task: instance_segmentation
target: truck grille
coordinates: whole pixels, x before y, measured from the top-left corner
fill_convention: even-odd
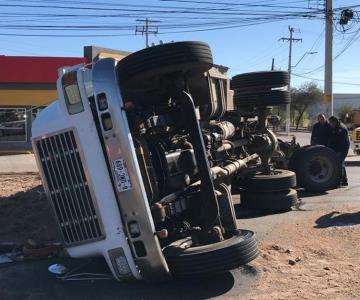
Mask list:
[[[65,244],[70,245],[81,243],[86,243],[90,241],[104,237],[102,231],[88,183],[85,174],[78,147],[75,138],[73,130],[63,132],[34,141],[36,148],[46,182],[49,196],[58,221]]]

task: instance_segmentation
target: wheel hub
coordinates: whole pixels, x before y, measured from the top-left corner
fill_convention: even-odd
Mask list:
[[[309,162],[308,168],[309,172],[309,175],[314,182],[323,182],[328,180],[331,176],[332,172],[331,163],[327,158],[323,157],[317,157],[315,158]]]
[[[321,173],[322,169],[322,168],[321,164],[317,161],[312,161],[314,162],[311,162],[310,166],[309,170],[310,168],[310,174],[314,176],[319,175]]]

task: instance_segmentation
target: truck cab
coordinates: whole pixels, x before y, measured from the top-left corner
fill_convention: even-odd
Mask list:
[[[353,151],[358,155],[360,155],[360,127],[356,127],[358,128],[353,129],[351,136],[351,141],[353,145]]]
[[[134,279],[152,281],[160,281],[175,277],[201,276],[227,271],[248,263],[258,256],[257,244],[253,232],[237,228],[233,204],[231,200],[230,176],[243,168],[250,159],[242,156],[235,160],[222,159],[222,163],[218,165],[209,161],[203,138],[206,131],[211,143],[215,144],[218,149],[221,141],[232,137],[234,130],[232,124],[218,121],[226,110],[226,98],[230,95],[229,80],[217,71],[208,71],[213,67],[210,49],[205,43],[183,42],[159,46],[139,51],[120,61],[110,58],[101,59],[93,64],[65,67],[60,70],[57,82],[58,99],[41,112],[34,122],[32,130],[32,144],[42,180],[55,217],[64,246],[71,257],[103,256],[116,280]],[[196,106],[184,83],[193,86],[193,93],[200,96]],[[171,61],[166,63],[162,58],[155,64],[140,59],[158,59],[159,53]],[[132,66],[126,65],[129,58]]]

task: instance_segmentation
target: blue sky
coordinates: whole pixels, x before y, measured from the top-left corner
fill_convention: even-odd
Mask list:
[[[323,0],[268,0],[242,1],[230,0],[164,1],[158,0],[144,1],[84,0],[75,1],[37,0],[18,1],[0,0],[0,33],[1,37],[0,54],[8,55],[71,56],[82,56],[84,45],[93,45],[131,51],[135,51],[144,48],[144,37],[134,34],[136,24],[141,25],[136,19],[146,17],[159,20],[159,35],[150,35],[150,41],[154,43],[187,40],[199,40],[208,42],[212,49],[215,62],[230,67],[230,75],[270,69],[272,58],[275,58],[275,68],[286,70],[288,63],[288,43],[279,41],[279,38],[288,36],[288,25],[295,28],[294,37],[304,40],[293,45],[293,67],[305,53],[310,51],[318,53],[305,56],[293,71],[292,85],[298,86],[314,77],[322,87],[324,56],[324,21],[320,16],[316,19],[294,18],[279,21],[268,19],[265,24],[254,12],[301,11],[317,10],[323,8]],[[349,0],[334,0],[334,8],[356,5],[354,19],[346,28],[346,33],[341,32],[341,28],[338,24],[339,13],[335,13],[334,28],[334,56],[346,49],[334,62],[334,93],[360,93],[360,8],[359,1]],[[72,26],[126,26],[119,30],[79,30]],[[224,24],[230,18],[245,17],[249,18],[248,24],[259,23],[253,26],[237,27],[237,22]],[[228,29],[190,32],[195,28],[194,23],[211,23],[206,29],[220,27],[233,27]],[[199,13],[189,14],[175,14],[163,13],[156,10],[171,10],[171,6]],[[99,35],[95,37],[54,37],[61,34],[70,35]],[[66,31],[54,29],[48,26],[60,26],[69,26]],[[236,15],[216,14],[220,11],[233,13],[235,8]],[[162,28],[173,25],[182,27],[178,29]],[[30,26],[47,26],[47,29],[32,28]],[[134,9],[134,4],[137,11],[130,13],[127,9]],[[31,36],[22,36],[29,35],[48,35],[47,37]],[[210,9],[216,12],[202,15]],[[119,34],[119,36],[105,36],[108,34]],[[247,10],[237,12],[238,7]],[[103,15],[96,18],[87,15]],[[173,31],[191,31],[181,33]],[[350,47],[345,46],[351,41]],[[121,15],[114,18],[114,14]],[[247,4],[253,5],[250,9]],[[150,8],[151,12],[145,11]]]

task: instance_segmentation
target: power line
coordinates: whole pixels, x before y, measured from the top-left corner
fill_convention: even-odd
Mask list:
[[[263,7],[282,8],[287,8],[304,9],[308,9],[310,8],[295,6],[284,6],[280,5],[264,4],[244,3],[223,2],[221,2],[221,3],[223,5],[237,6],[256,7]],[[214,4],[218,5],[219,3],[217,2],[203,1],[183,0],[161,0],[159,1],[168,2],[172,2],[189,3],[208,4]]]
[[[340,51],[333,57],[333,61],[337,60],[342,54],[350,48],[350,46],[354,44],[360,37],[360,26],[359,28],[352,36]],[[302,73],[303,75],[312,74],[322,70],[325,66],[325,64],[323,64],[310,71]]]
[[[108,25],[100,24],[94,24],[94,19],[109,18],[121,18],[128,19],[148,16],[164,21],[156,27],[162,30],[161,34],[170,34],[231,29],[259,25],[293,19],[322,19],[323,10],[306,7],[309,1],[275,1],[267,0],[243,3],[231,2],[194,1],[184,2],[191,4],[199,2],[207,7],[160,5],[145,5],[121,3],[75,1],[65,0],[61,1],[51,0],[36,1],[32,0],[24,1],[16,0],[21,3],[0,4],[0,7],[12,8],[11,12],[1,12],[0,28],[5,30],[0,35],[11,36],[65,37],[94,37],[129,36],[126,31],[132,31],[135,25],[129,24],[120,25],[112,24]],[[59,25],[55,26],[51,24],[41,25],[35,23],[45,21],[44,15],[49,22],[53,20],[58,21],[59,18],[87,20],[88,17],[92,23],[88,25]],[[35,14],[17,12],[16,9],[25,9],[36,9],[40,11]],[[48,13],[59,9],[68,10],[72,13]],[[292,9],[294,3],[306,6]],[[91,33],[87,31],[104,31],[104,34]],[[39,19],[24,19],[24,16],[32,16]],[[13,24],[26,21],[26,25]],[[50,34],[44,34],[44,30],[54,32]],[[47,9],[47,13],[41,13],[41,9]],[[55,33],[62,30],[63,34]],[[48,2],[52,5],[42,5]],[[107,13],[98,14],[103,11]],[[117,32],[124,31],[124,33]]]
[[[293,73],[294,76],[302,78],[309,79],[311,80],[324,82],[324,79],[320,79],[306,76],[299,74]],[[348,85],[353,86],[360,86],[360,84],[345,82],[337,81],[333,81],[333,83],[338,84]]]

